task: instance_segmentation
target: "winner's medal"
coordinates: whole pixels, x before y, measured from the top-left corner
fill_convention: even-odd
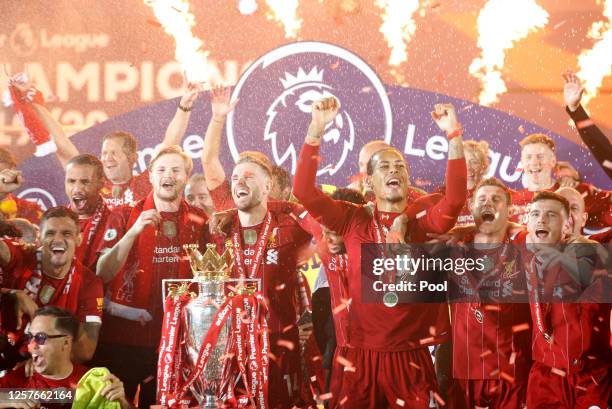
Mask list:
[[[52,286],[48,285],[44,285],[39,294],[39,300],[40,300],[42,304],[48,304],[51,300],[56,291],[56,289]]]
[[[391,291],[386,293],[385,293],[383,297],[383,302],[385,306],[390,307],[390,308],[395,306],[398,304],[399,298],[396,292]]]
[[[175,237],[177,234],[177,227],[176,223],[172,221],[167,220],[162,223],[162,229],[164,236],[165,236],[171,239]]]

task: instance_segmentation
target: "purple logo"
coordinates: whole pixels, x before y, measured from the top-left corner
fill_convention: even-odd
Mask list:
[[[236,109],[228,116],[227,137],[232,157],[237,160],[239,153],[246,150],[264,151],[277,165],[288,167],[294,174],[299,150],[303,142],[309,123],[312,103],[324,97],[334,96],[341,102],[341,108],[336,118],[326,128],[322,143],[323,161],[320,165],[318,174],[334,175],[344,166],[350,153],[358,151],[365,142],[372,139],[391,140],[392,128],[391,106],[384,86],[376,74],[361,58],[342,48],[330,44],[315,42],[303,42],[286,45],[271,51],[252,64],[240,79],[231,97],[241,99]]]

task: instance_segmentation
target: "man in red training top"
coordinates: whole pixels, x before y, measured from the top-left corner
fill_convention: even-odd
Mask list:
[[[466,191],[466,168],[461,137],[461,130],[452,105],[437,105],[432,115],[439,127],[447,132],[449,140],[449,156],[446,194],[434,204],[429,203],[427,195],[411,205],[407,205],[408,175],[404,156],[394,148],[386,148],[377,152],[371,157],[367,167],[368,183],[374,192],[376,200],[374,208],[334,200],[316,188],[316,176],[321,138],[326,124],[335,119],[340,104],[333,96],[312,104],[312,118],[300,156],[294,181],[294,194],[312,215],[329,229],[343,236],[349,260],[347,275],[352,302],[350,308],[350,343],[352,347],[341,361],[345,366],[345,375],[337,404],[352,408],[377,408],[396,405],[412,408],[428,408],[432,395],[438,397],[436,380],[428,345],[439,343],[448,337],[449,329],[447,306],[440,304],[400,304],[390,307],[376,303],[362,303],[362,281],[373,280],[373,273],[361,270],[361,243],[377,243],[382,246],[387,240],[386,233],[396,217],[403,213],[413,219],[408,228],[410,242],[424,242],[426,232],[445,232],[453,226],[465,201]]]

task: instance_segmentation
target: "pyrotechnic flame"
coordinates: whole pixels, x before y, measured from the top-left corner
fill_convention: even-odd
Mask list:
[[[419,0],[376,0],[376,5],[383,10],[382,17],[383,21],[379,30],[384,36],[388,45],[391,50],[389,64],[396,67],[407,60],[407,45],[416,30],[416,25],[413,17],[419,8]]]
[[[469,67],[470,74],[481,80],[483,87],[479,97],[479,104],[488,106],[498,101],[500,95],[507,91],[506,85],[501,75],[501,71],[504,65],[506,50],[512,48],[515,42],[524,38],[531,32],[543,27],[548,23],[549,14],[533,0],[489,0],[480,13],[478,19],[478,28],[479,34],[478,45],[482,50],[481,56],[476,58]]]
[[[208,58],[209,52],[201,49],[203,45],[202,41],[192,33],[192,29],[195,25],[195,16],[189,12],[189,2],[186,0],[144,0],[145,4],[153,9],[156,18],[162,26],[165,32],[173,37],[176,43],[175,58],[181,65],[189,82],[207,82],[209,78],[211,70],[209,68]]]
[[[274,20],[282,24],[284,28],[286,38],[297,38],[297,34],[301,26],[302,20],[297,17],[297,12],[299,4],[299,0],[265,0],[271,10],[267,14],[268,19]]]
[[[607,19],[593,23],[588,36],[596,40],[592,49],[582,51],[578,58],[578,64],[581,70],[576,74],[583,81],[586,93],[581,100],[581,104],[586,107],[589,101],[596,96],[598,90],[602,84],[604,78],[612,73],[612,0],[606,0],[603,2],[604,6],[603,15]]]

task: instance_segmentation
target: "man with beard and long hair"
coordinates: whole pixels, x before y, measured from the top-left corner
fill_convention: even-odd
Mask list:
[[[206,222],[207,218],[203,211],[188,204],[183,198],[183,191],[193,165],[190,157],[177,146],[170,146],[159,151],[149,164],[149,173],[153,191],[133,207],[127,206],[115,209],[109,218],[104,238],[105,242],[97,266],[97,273],[108,286],[107,297],[105,304],[105,325],[102,331],[100,346],[96,355],[96,364],[107,367],[125,382],[127,394],[133,398],[138,384],[141,383],[140,401],[144,408],[155,402],[156,381],[145,381],[156,376],[157,352],[160,339],[163,313],[162,294],[162,280],[176,278],[189,279],[193,277],[188,258],[184,257],[183,244],[199,244],[200,248],[210,241]]]
[[[386,148],[378,151],[370,158],[367,168],[367,182],[376,195],[375,207],[361,206],[334,200],[316,188],[316,176],[321,139],[326,125],[336,117],[340,103],[333,97],[319,101],[312,105],[312,118],[300,156],[294,182],[294,194],[311,214],[330,230],[342,235],[349,259],[347,274],[349,290],[352,300],[349,315],[350,323],[349,342],[352,347],[341,360],[346,367],[338,404],[353,408],[377,408],[401,403],[411,408],[428,408],[432,396],[436,396],[437,385],[428,346],[443,342],[450,332],[446,304],[399,304],[389,307],[376,303],[367,303],[362,300],[362,281],[375,280],[371,271],[361,271],[362,243],[385,244],[389,227],[400,214],[408,215],[412,220],[408,227],[410,243],[423,242],[427,232],[445,232],[453,226],[465,201],[466,193],[466,168],[461,137],[462,131],[451,105],[436,105],[432,116],[440,128],[447,132],[449,143],[449,157],[447,173],[446,194],[433,200],[426,196],[413,203],[407,203],[408,175],[404,156],[394,148]]]

